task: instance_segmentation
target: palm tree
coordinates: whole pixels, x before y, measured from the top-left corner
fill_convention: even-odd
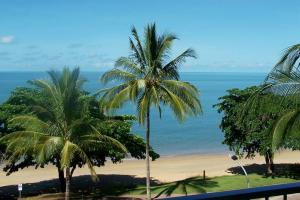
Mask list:
[[[300,44],[296,44],[286,49],[283,55],[267,77],[265,82],[267,86],[262,90],[272,92],[283,97],[284,100],[288,100],[294,105],[294,109],[289,110],[284,112],[277,120],[274,124],[272,130],[273,134],[272,145],[274,150],[282,146],[286,139],[293,137],[299,137],[299,128],[298,124],[299,124],[300,111],[299,107],[300,93],[300,72],[299,70]]]
[[[189,83],[180,81],[179,77],[178,67],[189,57],[196,58],[195,53],[193,49],[188,49],[172,60],[168,60],[170,56],[170,51],[174,40],[178,38],[172,34],[165,34],[157,36],[155,24],[146,26],[143,44],[134,26],[132,29],[132,38],[129,39],[130,45],[130,49],[132,53],[129,57],[122,57],[117,60],[115,64],[115,68],[103,74],[100,80],[105,84],[111,81],[118,80],[120,84],[110,88],[102,90],[103,94],[102,99],[104,103],[104,109],[108,112],[121,107],[126,101],[131,101],[137,104],[137,115],[139,123],[143,125],[146,123],[146,164],[147,178],[146,182],[147,188],[147,198],[151,200],[150,187],[150,165],[149,156],[150,134],[150,122],[151,106],[155,106],[161,117],[161,105],[169,106],[179,121],[183,121],[188,115],[198,115],[202,111],[200,102],[198,98],[198,91],[196,87]]]
[[[65,183],[66,187],[65,195],[65,199],[69,199],[70,193],[71,163],[79,159],[82,163],[86,164],[90,170],[93,179],[96,180],[97,176],[93,166],[92,161],[85,152],[93,149],[101,150],[104,146],[109,145],[119,148],[122,152],[126,152],[126,148],[116,140],[110,137],[103,135],[92,125],[92,121],[87,115],[87,110],[85,102],[86,95],[82,91],[82,85],[84,80],[80,79],[80,73],[79,68],[75,68],[72,72],[69,68],[65,68],[61,73],[53,71],[48,72],[51,81],[41,80],[32,81],[32,84],[39,88],[46,102],[34,105],[35,114],[22,116],[18,116],[12,119],[11,122],[20,124],[24,130],[11,133],[1,138],[0,141],[6,144],[6,154],[9,162],[14,162],[27,156],[32,156],[38,165],[42,166],[54,159],[62,172],[66,174]]]

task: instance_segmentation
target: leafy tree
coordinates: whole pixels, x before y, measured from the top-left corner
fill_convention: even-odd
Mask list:
[[[268,87],[264,88],[263,92],[270,92],[276,95],[284,97],[284,99],[291,99],[293,100],[291,104],[292,109],[284,113],[278,118],[274,124],[272,131],[273,135],[272,141],[272,145],[274,150],[281,147],[287,141],[292,139],[295,142],[288,143],[297,148],[297,141],[299,141],[300,111],[299,107],[300,93],[300,72],[299,70],[300,44],[296,44],[288,48],[287,49],[272,70],[268,75],[266,79],[266,83]]]
[[[14,116],[19,115],[28,114],[31,112],[29,106],[29,105],[34,103],[33,99],[37,99],[40,98],[39,95],[38,91],[35,90],[30,88],[16,88],[12,93],[8,100],[0,106],[0,136],[2,136],[15,130],[17,130],[17,127],[8,127],[8,121]]]
[[[286,103],[282,103],[282,97],[277,96],[270,93],[260,94],[259,98],[256,99],[254,105],[249,105],[248,102],[256,92],[260,90],[260,87],[254,86],[242,90],[234,88],[236,89],[227,90],[228,94],[219,98],[220,102],[213,107],[217,107],[219,113],[223,113],[223,117],[220,126],[221,129],[224,133],[224,139],[223,143],[229,146],[229,149],[235,152],[236,154],[241,156],[246,154],[246,158],[254,157],[256,153],[264,156],[267,164],[267,173],[273,173],[274,168],[273,161],[273,153],[271,143],[272,138],[271,129],[275,121],[284,111],[289,109],[290,104]]]
[[[127,135],[128,143],[133,142],[143,145],[137,136],[127,134],[130,130],[130,123],[126,121],[133,118],[127,117],[118,117],[126,119],[125,121],[110,119],[105,121],[104,116],[100,111],[98,103],[96,99],[87,95],[81,88],[83,83],[79,76],[79,67],[71,71],[65,67],[62,73],[49,71],[50,81],[38,80],[31,82],[37,89],[27,89],[19,90],[17,94],[13,94],[6,104],[1,107],[2,112],[6,110],[2,108],[8,106],[17,108],[22,106],[24,115],[13,117],[9,114],[7,115],[11,117],[10,124],[19,129],[11,133],[7,134],[1,138],[1,142],[6,145],[6,153],[9,162],[6,170],[15,170],[30,165],[36,165],[36,167],[42,167],[47,164],[51,163],[58,167],[60,180],[66,182],[66,198],[69,198],[69,187],[72,174],[76,167],[81,167],[86,164],[90,169],[93,176],[97,179],[93,166],[98,166],[103,165],[107,156],[112,158],[116,162],[123,158],[126,154],[126,147],[112,136],[118,136],[123,139]],[[103,129],[113,122],[114,126],[110,125],[111,131],[106,134],[100,133]],[[137,152],[133,151],[138,158],[143,158],[143,152]],[[159,157],[156,153],[152,152],[153,158]],[[116,128],[116,124],[121,126],[124,129]],[[33,95],[28,98],[27,93],[38,95]],[[125,136],[122,137],[117,133],[121,133]],[[64,173],[67,175],[64,180]]]
[[[102,90],[103,94],[102,99],[104,103],[104,108],[109,112],[122,106],[124,102],[131,101],[137,104],[137,116],[140,124],[146,124],[146,143],[147,189],[147,198],[151,200],[150,187],[150,168],[149,155],[150,133],[150,110],[151,106],[155,107],[161,115],[161,106],[166,105],[170,107],[179,121],[183,121],[187,115],[198,115],[201,111],[201,106],[198,97],[198,90],[191,83],[180,81],[179,78],[178,67],[189,57],[196,58],[195,53],[192,49],[188,49],[173,60],[168,60],[173,42],[177,37],[171,34],[165,34],[158,36],[156,32],[156,28],[155,24],[150,24],[145,29],[144,41],[141,40],[135,28],[132,28],[132,38],[129,39],[130,47],[132,54],[128,57],[122,57],[117,60],[115,64],[115,68],[103,74],[100,80],[104,83],[116,80],[122,82],[118,85],[108,89]]]
[[[85,99],[89,101],[90,117],[101,119],[101,122],[94,125],[100,132],[116,139],[122,143],[127,149],[132,157],[139,159],[145,159],[145,141],[140,137],[134,134],[130,134],[132,121],[136,117],[128,116],[120,116],[106,117],[100,110],[98,100],[93,97]],[[9,123],[10,120],[19,115],[34,114],[34,109],[36,105],[36,102],[46,102],[48,99],[40,93],[42,92],[34,88],[27,88],[21,87],[15,89],[7,101],[0,106],[0,120],[2,123],[0,131],[1,135],[3,136],[16,131],[23,130],[23,128],[15,124]],[[113,149],[109,149],[101,152],[86,152],[89,157],[93,159],[93,165],[99,167],[105,164],[107,158],[109,158],[115,163],[120,162],[126,155]],[[14,172],[29,166],[38,166],[34,159],[28,155],[27,157],[16,162],[12,162],[5,166],[4,170],[9,175]],[[58,173],[61,185],[61,191],[65,192],[65,179],[63,171],[58,169]],[[76,167],[82,167],[83,165],[79,159],[72,163],[71,172],[71,179]],[[150,154],[153,160],[157,159],[160,156],[151,149]],[[50,163],[56,166],[56,160],[52,159]],[[3,144],[1,149],[1,153],[5,151],[5,147]]]

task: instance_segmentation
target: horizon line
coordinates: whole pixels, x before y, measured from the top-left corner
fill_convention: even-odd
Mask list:
[[[179,73],[211,73],[269,73],[269,71],[259,71],[261,72],[253,71],[179,71]],[[42,72],[47,72],[53,69],[48,69],[50,70],[31,70],[33,71],[27,70],[15,70],[7,71],[9,70],[1,71],[0,69],[0,73],[5,73],[14,72],[25,73]],[[86,70],[79,70],[82,72],[86,72],[103,73],[107,71],[102,71]],[[56,71],[60,71],[62,70],[58,70],[54,69]]]

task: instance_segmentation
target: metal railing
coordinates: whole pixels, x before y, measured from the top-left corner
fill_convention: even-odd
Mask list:
[[[287,195],[290,194],[300,193],[300,182],[295,182],[297,183],[282,184],[267,186],[253,188],[236,190],[226,191],[222,192],[208,193],[203,194],[186,196],[178,197],[165,198],[163,199],[170,200],[247,200],[259,198],[264,198],[267,200],[270,198],[268,197],[277,196],[283,196],[283,200],[287,200]]]

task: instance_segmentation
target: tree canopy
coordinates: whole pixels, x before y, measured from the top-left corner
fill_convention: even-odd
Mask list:
[[[252,98],[255,93],[261,89],[261,86],[255,86],[242,89],[231,89],[227,91],[228,94],[219,98],[219,103],[213,106],[217,108],[218,112],[223,114],[222,120],[220,126],[221,129],[224,133],[224,139],[223,143],[229,146],[230,150],[234,151],[237,155],[242,155],[246,154],[247,157],[253,157],[257,153],[265,156],[268,151],[272,151],[272,127],[278,117],[292,107],[288,101],[284,102],[281,96],[278,96],[271,93],[266,93],[262,94],[249,104],[249,99]]]

